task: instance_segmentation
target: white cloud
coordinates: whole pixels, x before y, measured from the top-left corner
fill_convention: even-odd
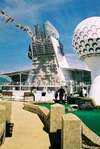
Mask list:
[[[25,17],[28,19],[33,19],[37,21],[39,19],[39,15],[41,12],[42,11],[49,10],[47,11],[54,9],[52,10],[57,9],[57,6],[60,6],[61,3],[63,3],[71,1],[72,0],[44,0],[43,2],[39,2],[39,0],[36,3],[36,0],[33,0],[33,2],[31,1],[28,2],[28,0],[27,1],[25,0],[5,0],[6,5],[5,6],[5,10],[13,16],[18,19],[25,19]]]
[[[14,0],[6,0],[6,1],[8,4],[5,8],[6,11],[12,15],[17,18],[30,17],[30,18],[36,15],[37,15],[39,8],[40,10],[42,6],[43,7],[42,5],[44,4],[36,4],[34,5],[28,4],[23,0],[21,0],[18,4],[17,0],[12,1]],[[13,3],[13,7],[11,7],[11,5],[9,4]]]

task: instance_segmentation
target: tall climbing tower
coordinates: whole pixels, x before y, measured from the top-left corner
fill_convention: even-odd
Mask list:
[[[28,55],[28,56],[32,61],[32,72],[30,76],[34,76],[29,78],[31,78],[31,83],[32,81],[34,85],[39,86],[60,86],[64,79],[64,77],[59,65],[60,59],[62,59],[64,54],[63,51],[63,47],[59,39],[59,34],[55,27],[48,21],[46,21],[44,25],[42,27],[38,25],[38,24],[34,26],[34,30],[33,35],[34,33],[34,38],[29,46]]]

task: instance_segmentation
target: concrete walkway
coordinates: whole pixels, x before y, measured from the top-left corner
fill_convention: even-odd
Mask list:
[[[31,113],[22,109],[23,105],[23,103],[21,102],[13,102],[12,105],[12,122],[14,122],[14,126],[13,135],[12,137],[8,138],[5,139],[5,143],[0,147],[0,149],[49,149],[50,144],[48,135],[43,129],[43,125],[42,123],[36,114]]]

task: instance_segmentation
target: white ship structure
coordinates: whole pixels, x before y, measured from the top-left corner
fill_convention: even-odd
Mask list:
[[[75,50],[79,57],[84,60],[87,64],[91,71],[92,83],[90,91],[90,95],[89,96],[94,99],[95,103],[99,106],[100,106],[100,67],[99,69],[100,63],[100,17],[91,17],[84,20],[78,24],[74,32],[73,38],[73,42],[72,43]]]
[[[28,56],[32,61],[32,70],[28,79],[28,83],[32,83],[34,87],[35,86],[41,86],[41,87],[45,86],[58,87],[62,85],[65,86],[67,81],[73,80],[71,73],[72,72],[68,71],[74,69],[70,67],[70,65],[67,60],[63,50],[63,46],[60,40],[59,34],[55,27],[48,21],[46,21],[44,25],[41,28],[39,25],[35,25],[34,28],[34,38],[29,46],[28,55]],[[85,71],[86,69],[88,71],[89,69],[85,67]],[[77,70],[81,68],[73,68]],[[83,69],[84,71],[84,68]]]
[[[60,82],[65,82],[65,79],[63,74],[60,68],[62,60],[64,60],[63,46],[62,45],[60,42],[59,38],[59,34],[55,27],[48,21],[42,26],[42,29],[39,25],[35,25],[34,28],[34,39],[29,47],[28,55],[31,60],[32,58],[32,71],[29,78],[28,82],[32,82],[35,86],[58,86],[62,83]],[[65,63],[64,65],[66,65]]]
[[[80,84],[90,85],[91,81],[90,72],[86,65],[76,58],[74,54],[65,55],[63,50],[63,46],[60,40],[60,37],[58,32],[54,26],[48,21],[45,22],[43,26],[38,25],[38,24],[34,26],[34,30],[28,26],[18,23],[12,16],[8,15],[5,11],[1,10],[0,13],[0,17],[2,17],[5,23],[8,24],[8,23],[12,24],[18,29],[24,32],[26,32],[31,42],[29,46],[28,52],[28,56],[32,61],[32,68],[27,70],[13,71],[2,73],[4,75],[8,76],[12,79],[12,83],[7,83],[3,82],[3,84],[1,84],[2,78],[2,76],[0,80],[0,87],[1,89],[6,91],[11,90],[13,97],[20,99],[24,97],[24,92],[29,90],[30,92],[30,89],[35,88],[39,91],[39,90],[43,90],[46,86],[47,91],[54,90],[55,92],[56,87],[63,86],[67,86],[68,91],[69,95],[74,93],[78,91],[78,88],[80,88]]]

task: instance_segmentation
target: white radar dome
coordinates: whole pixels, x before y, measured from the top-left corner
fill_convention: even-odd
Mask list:
[[[92,17],[88,18],[84,20],[80,23],[77,26],[74,32],[72,43],[73,46],[76,51],[76,53],[80,56],[78,57],[84,58],[88,56],[97,55],[99,55],[100,53],[100,17]]]

